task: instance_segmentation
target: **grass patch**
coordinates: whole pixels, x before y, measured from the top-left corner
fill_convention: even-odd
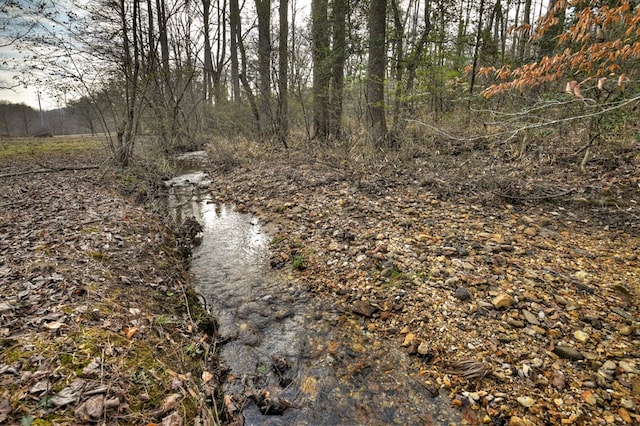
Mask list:
[[[75,136],[61,136],[50,138],[22,138],[0,139],[0,160],[9,159],[43,157],[54,155],[58,155],[62,153],[76,151],[86,151],[102,149],[102,143],[97,137]]]

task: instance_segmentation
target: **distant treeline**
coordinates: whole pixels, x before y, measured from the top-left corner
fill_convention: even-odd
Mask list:
[[[6,101],[0,101],[0,137],[41,136],[49,136],[67,134],[94,133],[102,129],[95,129],[95,123],[87,113],[74,105],[69,107],[41,112],[25,104],[10,103]]]

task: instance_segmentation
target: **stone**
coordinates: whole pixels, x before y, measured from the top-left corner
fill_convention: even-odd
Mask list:
[[[628,336],[632,334],[633,330],[633,329],[631,326],[625,325],[621,327],[620,326],[619,333],[624,336]]]
[[[620,368],[626,373],[631,373],[638,374],[639,372],[634,361],[628,360],[621,360],[619,363]]]
[[[416,338],[415,334],[411,333],[407,333],[409,334],[406,334],[405,338],[401,346],[406,347],[410,345]]]
[[[538,233],[536,228],[534,227],[528,227],[524,229],[523,233],[528,236],[531,237],[535,237],[537,234]]]
[[[516,416],[512,416],[509,421],[509,426],[531,426],[532,424],[531,422],[523,418]]]
[[[573,360],[582,360],[585,358],[583,354],[576,350],[570,347],[564,346],[555,346],[553,352],[557,355],[562,358]]]
[[[426,355],[430,353],[430,348],[426,341],[422,341],[419,345],[417,349],[417,352],[421,355]]]
[[[532,398],[528,396],[520,396],[522,397],[517,397],[518,404],[519,403],[524,407],[528,408],[532,407],[535,403],[535,400]]]
[[[596,397],[591,389],[588,389],[583,392],[581,396],[583,400],[584,401],[590,405],[594,406],[597,402],[597,401]]]
[[[566,384],[566,379],[565,375],[562,371],[558,370],[554,370],[553,373],[553,384],[555,388],[559,390],[563,390],[565,388]]]
[[[525,319],[529,324],[536,325],[540,325],[540,323],[537,317],[530,312],[530,311],[524,309],[523,308],[522,313]]]
[[[454,297],[462,301],[470,300],[472,298],[472,294],[466,288],[462,287],[458,287],[455,292]]]
[[[492,303],[495,309],[505,309],[511,306],[516,303],[515,299],[510,295],[506,293],[502,293],[498,295],[492,300]]]
[[[354,302],[351,307],[352,312],[368,317],[370,317],[379,309],[369,304],[371,303],[364,301],[360,300]]]
[[[506,319],[507,324],[515,328],[523,328],[524,326],[524,322],[521,321],[510,317]]]
[[[573,334],[575,340],[581,343],[586,343],[589,339],[590,335],[585,332],[581,330],[576,330]]]

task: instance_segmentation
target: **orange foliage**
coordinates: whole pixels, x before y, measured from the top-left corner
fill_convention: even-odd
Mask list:
[[[501,68],[485,67],[479,70],[480,74],[494,76],[499,82],[484,90],[482,95],[489,97],[502,92],[513,90],[522,90],[570,76],[581,75],[585,77],[598,79],[598,87],[604,86],[604,76],[619,76],[618,87],[623,88],[628,79],[624,73],[633,73],[640,57],[640,5],[632,11],[629,0],[618,0],[614,6],[599,5],[597,1],[593,0],[586,6],[584,0],[558,0],[548,14],[540,19],[531,40],[538,40],[558,22],[558,15],[568,10],[577,10],[573,24],[555,39],[558,47],[565,46],[562,52],[550,57],[546,56],[536,62],[526,64],[514,69],[507,66]],[[581,98],[580,84],[572,80],[567,86],[567,91]]]

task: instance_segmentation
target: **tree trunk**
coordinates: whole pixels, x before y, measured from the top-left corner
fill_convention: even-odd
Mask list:
[[[288,57],[288,0],[280,0],[279,9],[279,34],[278,87],[279,96],[278,109],[278,136],[286,149],[289,130],[288,125]]]
[[[270,0],[256,0],[256,7],[258,18],[258,58],[259,80],[259,123],[260,137],[265,138],[271,134],[271,125],[272,121],[271,112],[271,71],[270,67],[271,63],[270,59],[271,53],[270,27],[271,17]]]
[[[331,138],[339,139],[341,135],[343,107],[344,87],[344,72],[346,57],[346,18],[348,10],[348,5],[347,0],[333,0],[333,12],[332,19],[333,23],[332,70],[332,81],[330,97],[329,114],[329,134]]]
[[[482,20],[484,12],[485,0],[480,0],[476,38],[473,55],[471,76],[470,83],[470,94],[473,94],[475,83],[477,66],[478,62],[479,53],[481,48],[482,38],[482,29],[483,25]]]
[[[532,0],[525,0],[524,8],[523,17],[522,23],[523,29],[520,33],[519,55],[522,60],[525,56],[529,56],[530,48],[529,38],[531,33],[530,28],[530,20]]]
[[[328,63],[329,51],[329,40],[328,7],[327,0],[312,0],[311,4],[312,12],[312,37],[313,49],[312,53],[313,59],[313,106],[314,114],[313,118],[314,136],[326,140],[329,135],[329,99],[330,67]]]
[[[234,102],[240,102],[240,81],[239,74],[238,51],[238,40],[241,36],[240,31],[240,17],[238,0],[231,0],[229,5],[230,11],[229,25],[230,27],[230,51],[231,73],[232,98]]]
[[[370,139],[377,148],[387,148],[387,130],[385,114],[384,83],[386,63],[386,14],[387,0],[371,0],[369,19],[369,52],[368,69],[367,92],[367,113],[370,125],[369,134]]]
[[[204,49],[203,86],[204,88],[203,99],[209,103],[211,102],[213,98],[212,94],[213,74],[212,49],[210,37],[210,26],[211,0],[202,0],[203,14],[204,40]]]

